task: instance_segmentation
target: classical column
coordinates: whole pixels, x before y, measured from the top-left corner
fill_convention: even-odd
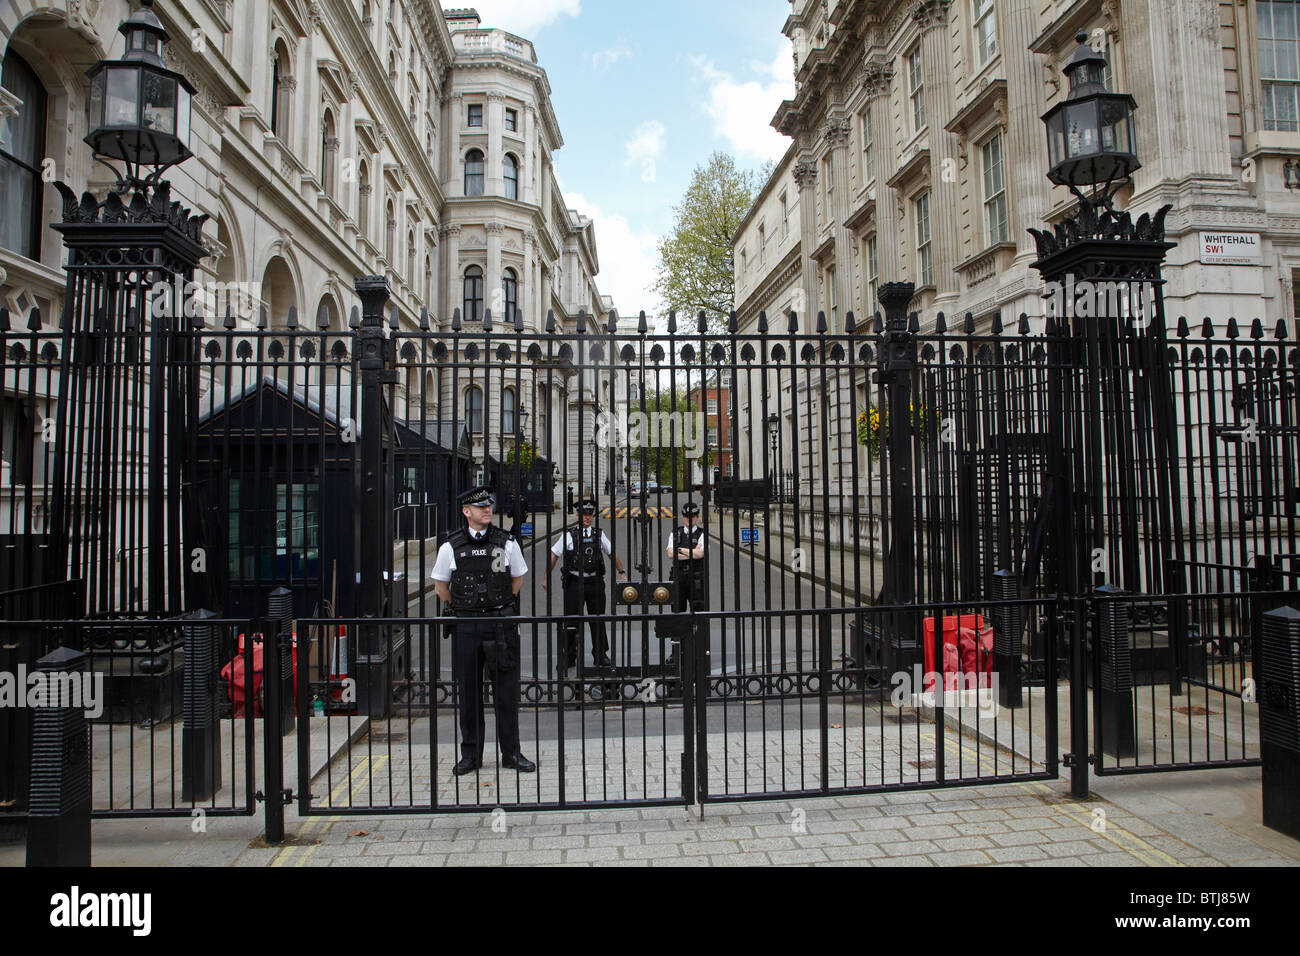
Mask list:
[[[442,247],[442,275],[446,277],[443,286],[445,294],[444,305],[440,320],[443,324],[449,322],[454,309],[460,308],[459,294],[462,288],[459,261],[459,242],[461,229],[460,225],[444,225],[439,232],[443,240]]]
[[[536,143],[537,131],[536,112],[534,107],[530,105],[524,111],[523,124],[523,135],[525,146],[523,162],[525,168],[521,172],[521,180],[523,184],[522,200],[535,205],[538,201],[538,184],[534,175],[534,166],[537,149]]]
[[[845,223],[849,215],[849,201],[847,145],[850,137],[851,122],[848,116],[840,112],[834,112],[822,128],[822,135],[829,153],[834,181],[832,208],[827,210],[827,215],[834,225],[835,251],[835,290],[834,301],[837,307],[837,314],[831,315],[829,301],[826,305],[829,332],[836,333],[842,331],[845,322],[844,313],[852,307],[849,296],[853,287],[853,272],[852,235]]]
[[[464,113],[463,94],[457,90],[450,95],[450,108],[447,127],[448,138],[450,145],[450,161],[448,168],[451,182],[444,183],[447,197],[464,197],[464,166],[461,142],[461,131],[464,121]]]
[[[896,246],[898,215],[893,191],[885,185],[897,167],[894,152],[893,120],[889,95],[894,72],[887,60],[882,57],[869,61],[860,75],[860,81],[870,97],[869,107],[873,134],[872,159],[874,167],[875,229],[877,256],[877,273],[880,284],[896,280],[902,273]],[[884,309],[879,303],[873,302],[862,305],[869,315]],[[867,271],[870,264],[864,260],[862,268]]]
[[[496,196],[504,196],[503,173],[503,153],[502,132],[504,124],[504,97],[498,93],[489,93],[488,98],[487,122],[488,132],[487,178],[485,185],[485,195]]]
[[[800,241],[803,277],[800,291],[803,295],[796,295],[795,310],[800,313],[801,329],[808,329],[808,312],[817,300],[816,289],[816,267],[810,255],[816,244],[816,194],[817,174],[816,163],[806,155],[793,166],[792,175],[799,190],[800,204]]]
[[[957,137],[944,129],[953,116],[953,79],[948,42],[947,15],[951,0],[918,0],[910,11],[920,30],[929,147],[931,155],[930,190],[930,227],[933,273],[936,290],[935,308],[951,312],[959,291],[959,280],[957,276],[960,192],[957,176]]]
[[[537,261],[537,244],[538,238],[536,232],[531,228],[524,231],[525,270],[521,280],[521,287],[518,291],[519,308],[525,312],[523,316],[525,327],[532,330],[541,330],[542,323],[536,304],[538,300]]]
[[[487,255],[485,273],[485,286],[484,305],[491,308],[494,325],[503,322],[504,297],[501,282],[502,278],[501,256],[503,225],[498,222],[488,222],[485,227],[487,236]]]
[[[1025,229],[1043,227],[1050,204],[1050,185],[1046,177],[1048,162],[1044,129],[1040,118],[1044,105],[1042,76],[1043,58],[1027,51],[1036,34],[1036,18],[1033,0],[1004,0],[1001,15],[1002,44],[1005,51],[1026,51],[1018,56],[1003,55],[1003,67],[1007,80],[1007,116],[1005,144],[1003,154],[1006,187],[1011,199],[1013,220],[1019,227],[1011,230],[1011,238],[1018,243],[1018,255],[1031,259],[1036,258],[1036,249]]]

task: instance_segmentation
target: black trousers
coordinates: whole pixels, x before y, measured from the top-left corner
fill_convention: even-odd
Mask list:
[[[677,574],[674,570],[673,579],[676,584],[673,607],[674,611],[680,613],[687,610],[696,611],[707,610],[707,588],[705,579],[702,574]]]
[[[564,644],[561,657],[572,667],[581,659],[582,616],[584,607],[587,613],[603,615],[606,611],[607,599],[604,575],[585,577],[565,573],[563,577],[563,599],[566,622],[564,626]],[[608,655],[608,645],[605,623],[594,619],[591,623],[593,659],[599,659]]]
[[[454,627],[453,650],[453,669],[458,690],[462,757],[471,757],[481,761],[485,743],[485,721],[483,684],[485,667],[492,675],[498,741],[503,756],[509,757],[520,753],[518,712],[520,689],[520,639],[515,625],[499,623],[492,617],[466,617],[458,620]]]

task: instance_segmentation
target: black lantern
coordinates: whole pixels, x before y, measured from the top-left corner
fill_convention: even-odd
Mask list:
[[[1042,116],[1047,127],[1050,169],[1048,177],[1053,183],[1074,188],[1089,185],[1109,184],[1125,180],[1141,166],[1136,156],[1133,114],[1137,104],[1131,95],[1107,92],[1103,77],[1106,60],[1086,43],[1087,33],[1079,32],[1075,38],[1079,44],[1063,69],[1071,85],[1066,99]]]
[[[126,39],[126,52],[120,61],[101,61],[87,72],[91,78],[89,119],[91,131],[84,140],[97,154],[126,162],[128,179],[139,179],[138,170],[148,165],[156,168],[149,178],[155,181],[164,169],[189,158],[191,103],[195,88],[180,74],[165,67],[161,51],[169,36],[152,10],[153,0],[141,0],[142,7],[118,27]]]

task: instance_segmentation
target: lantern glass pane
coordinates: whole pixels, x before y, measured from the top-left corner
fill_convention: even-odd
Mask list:
[[[1071,158],[1094,154],[1099,151],[1099,144],[1096,102],[1092,99],[1067,105],[1066,113],[1068,154]]]
[[[1103,100],[1100,105],[1101,115],[1102,148],[1107,151],[1114,152],[1129,153],[1133,151],[1129,136],[1129,112],[1127,102],[1117,100]]]
[[[144,106],[141,125],[156,132],[175,135],[176,127],[177,103],[177,92],[178,84],[175,78],[150,71],[144,71],[143,76],[144,98]]]
[[[177,124],[176,135],[180,141],[181,145],[187,148],[190,136],[191,107],[192,105],[190,93],[178,83],[176,87],[177,97]]]
[[[106,77],[106,71],[101,71],[92,78],[90,92],[88,125],[91,130],[104,126],[104,116]]]
[[[1064,110],[1060,110],[1048,116],[1047,123],[1049,154],[1049,164],[1054,167],[1065,158]]]
[[[139,121],[139,70],[135,68],[117,68],[104,70],[107,79],[105,99],[104,126],[137,126]]]

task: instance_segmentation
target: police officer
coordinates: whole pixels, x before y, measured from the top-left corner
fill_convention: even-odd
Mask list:
[[[693,612],[707,609],[707,586],[704,561],[705,539],[704,529],[695,522],[701,508],[693,501],[686,501],[681,510],[683,525],[670,535],[667,550],[668,555],[672,559],[670,577],[676,584],[673,610],[680,613],[688,609]],[[673,664],[677,657],[674,649],[666,663]]]
[[[620,558],[614,554],[608,537],[593,525],[597,508],[595,500],[584,499],[579,506],[580,527],[567,529],[552,547],[547,576],[542,581],[543,590],[548,587],[549,574],[562,556],[564,561],[562,570],[564,614],[572,623],[566,624],[559,664],[561,670],[567,670],[581,659],[581,619],[584,606],[588,614],[603,615],[606,609],[605,557],[611,557],[620,576],[625,580],[627,576]],[[602,620],[592,620],[592,659],[596,666],[610,666],[605,624]]]
[[[516,626],[496,622],[494,618],[515,614],[517,597],[527,566],[517,543],[505,530],[491,525],[493,502],[490,489],[478,485],[458,497],[468,527],[454,531],[440,547],[432,573],[438,598],[449,603],[453,614],[460,619],[454,627],[453,667],[458,690],[461,733],[461,758],[452,770],[457,777],[475,770],[482,765],[485,725],[482,688],[485,663],[492,673],[498,738],[504,767],[529,774],[537,767],[520,752],[518,720],[520,640]]]

